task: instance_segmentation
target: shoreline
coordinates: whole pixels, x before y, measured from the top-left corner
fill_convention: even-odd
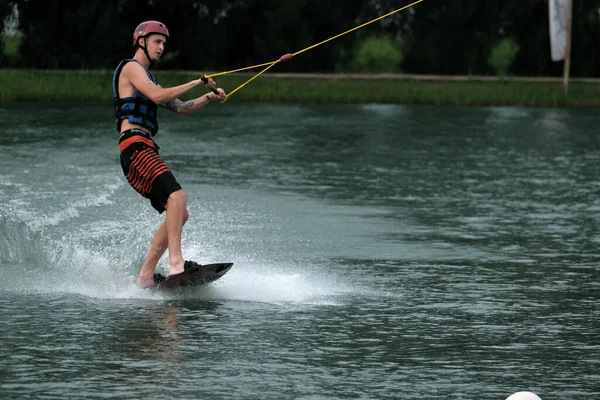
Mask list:
[[[361,103],[483,106],[579,107],[600,107],[600,78],[572,78],[569,83],[569,94],[565,96],[561,77],[515,77],[419,75],[403,74],[335,74],[265,73],[233,95],[228,101],[253,102],[355,104]],[[112,101],[112,70],[58,70],[0,69],[0,103],[63,101]],[[198,77],[202,71],[155,70],[155,74],[161,86],[175,86]],[[246,72],[215,77],[216,82],[229,93],[256,74]],[[197,97],[200,90],[192,90],[185,99]]]

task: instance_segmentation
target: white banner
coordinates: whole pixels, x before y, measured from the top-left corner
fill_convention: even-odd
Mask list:
[[[570,0],[549,0],[550,43],[551,47],[551,57],[553,61],[559,61],[565,58],[567,35],[567,22]]]

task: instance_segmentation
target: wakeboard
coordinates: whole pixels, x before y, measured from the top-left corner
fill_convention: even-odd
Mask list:
[[[183,272],[179,274],[169,276],[163,279],[159,279],[152,285],[145,288],[157,291],[170,291],[204,284],[212,282],[220,278],[228,272],[234,264],[232,263],[214,263],[216,264],[198,265],[188,268]]]

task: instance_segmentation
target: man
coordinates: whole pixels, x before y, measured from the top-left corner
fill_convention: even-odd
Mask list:
[[[113,80],[114,101],[117,129],[120,134],[119,142],[121,165],[126,178],[132,187],[143,196],[149,199],[153,207],[160,213],[166,210],[166,219],[154,236],[149,252],[142,266],[137,282],[138,287],[146,287],[155,283],[154,271],[159,260],[168,247],[169,251],[169,275],[181,274],[184,269],[197,264],[192,261],[185,261],[182,255],[181,244],[182,229],[189,216],[187,208],[187,196],[169,169],[158,154],[158,147],[152,138],[158,132],[157,105],[182,115],[195,111],[211,102],[222,101],[227,97],[222,89],[215,89],[218,94],[211,92],[189,101],[180,101],[178,97],[196,87],[201,86],[214,89],[215,83],[212,79],[208,79],[206,84],[200,79],[194,80],[182,85],[169,88],[163,88],[157,84],[155,79],[148,69],[161,57],[169,37],[169,31],[165,25],[157,21],[147,21],[140,24],[134,31],[133,38],[135,53],[132,59],[123,60],[116,69]]]

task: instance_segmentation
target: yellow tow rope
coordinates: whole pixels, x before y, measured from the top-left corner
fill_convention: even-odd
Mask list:
[[[328,42],[380,20],[411,7],[425,0],[419,0],[410,4],[358,26],[318,43],[292,54],[290,53],[286,54],[274,61],[256,65],[233,70],[207,75],[205,76],[210,78],[237,72],[268,66],[265,68],[250,79],[228,94],[223,102],[225,102],[229,97],[275,65],[280,62],[287,61],[291,59],[295,56]]]

